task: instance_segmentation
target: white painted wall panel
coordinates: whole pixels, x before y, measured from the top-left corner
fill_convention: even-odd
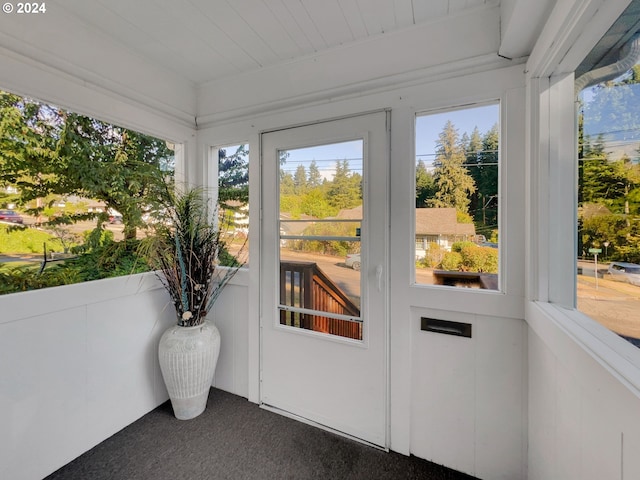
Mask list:
[[[640,448],[640,397],[617,379],[606,365],[602,364],[571,338],[567,330],[544,312],[549,309],[531,303],[527,310],[529,346],[529,480],[540,480],[553,478],[591,480],[640,478],[640,464],[637,453]]]
[[[165,396],[165,388],[158,368],[157,353],[157,343],[162,333],[173,320],[171,304],[167,305],[168,298],[164,289],[157,289],[142,295],[131,295],[86,305],[86,355],[84,360],[86,380],[85,391],[88,413],[88,423],[92,427],[86,431],[88,444],[98,443],[137,419]]]
[[[475,476],[492,480],[526,478],[523,461],[526,450],[526,419],[522,411],[526,401],[526,339],[524,321],[515,319],[499,318],[422,309],[413,307],[412,336],[411,453],[415,455]],[[472,339],[420,331],[420,316],[424,316],[472,324]]]
[[[519,319],[478,316],[474,323],[476,340],[475,377],[475,474],[478,478],[511,480],[517,478],[526,479],[526,467],[525,469],[527,418],[525,413],[527,389],[527,347],[525,323]]]
[[[247,270],[238,273],[234,279],[235,284],[229,284],[209,315],[219,330],[222,338],[220,354],[213,384],[217,388],[235,393],[244,397],[248,397],[248,344],[249,304],[246,284]],[[242,285],[236,283],[241,281]]]
[[[0,296],[0,449],[0,478],[15,480],[39,480],[128,425],[168,399],[157,360],[157,347],[161,333],[176,320],[168,296],[153,274],[145,274]],[[218,365],[217,375],[228,380],[218,387],[246,397],[247,386],[246,307],[246,290],[240,275],[221,296],[216,315],[229,320],[222,328],[230,327],[233,333],[224,333],[222,362]]]
[[[413,309],[411,358],[412,384],[411,401],[411,453],[415,455],[466,473],[475,472],[474,458],[476,417],[476,373],[475,362],[478,340],[420,331],[420,315],[424,316],[457,321],[462,321],[461,316],[446,312],[432,312],[422,309]],[[472,329],[477,330],[478,326],[474,321]]]
[[[63,315],[47,314],[16,322],[0,324],[0,439],[0,477],[10,479],[40,479],[65,462],[70,460],[83,451],[86,434],[88,411],[86,391],[82,386],[86,381],[86,367],[82,360],[86,358],[86,327],[83,321],[86,315],[82,307],[66,310]],[[7,311],[2,309],[5,320]]]

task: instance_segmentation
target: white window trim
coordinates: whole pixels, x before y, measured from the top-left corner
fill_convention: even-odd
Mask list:
[[[527,64],[527,104],[528,114],[527,139],[528,171],[527,196],[530,202],[528,213],[527,231],[527,294],[526,319],[533,331],[540,336],[560,361],[570,366],[575,357],[569,352],[572,343],[587,353],[607,371],[640,398],[640,350],[576,309],[577,207],[577,130],[573,71],[627,5],[627,0],[573,0],[557,4]]]

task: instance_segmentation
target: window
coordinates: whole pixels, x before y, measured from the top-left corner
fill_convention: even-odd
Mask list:
[[[578,163],[577,308],[617,334],[640,348],[640,64],[636,64],[629,71],[623,72],[616,78],[586,88],[579,93],[578,125]],[[576,85],[581,85],[583,72],[577,75]]]
[[[498,289],[499,195],[499,104],[492,104],[418,115],[416,119],[416,166],[415,183],[416,193],[415,216],[415,267],[416,283],[489,289]]]
[[[226,229],[233,237],[230,247],[233,254],[237,253],[244,246],[243,251],[246,256],[240,260],[248,264],[249,206],[249,145],[245,143],[216,149],[218,161],[218,200],[221,210],[223,221],[227,223]]]
[[[146,264],[137,257],[137,242],[152,224],[162,220],[161,200],[173,183],[175,158],[174,145],[164,140],[62,109],[53,105],[0,91],[0,209],[12,212],[0,218],[0,266],[0,294],[129,274],[147,270]]]

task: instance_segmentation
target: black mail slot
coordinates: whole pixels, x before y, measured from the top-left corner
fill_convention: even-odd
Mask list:
[[[421,330],[451,335],[472,338],[472,325],[470,324],[450,321],[425,317],[421,317]]]

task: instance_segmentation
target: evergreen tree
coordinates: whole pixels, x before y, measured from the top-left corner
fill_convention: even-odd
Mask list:
[[[310,188],[319,187],[322,183],[322,178],[320,172],[318,168],[315,160],[312,161],[309,167],[308,178],[307,184]]]
[[[481,216],[484,233],[496,227],[498,222],[498,211],[497,206],[498,184],[499,138],[498,125],[496,123],[483,137],[481,150],[478,154],[478,179],[476,182],[478,195],[480,202],[480,211],[476,210],[476,216],[477,220]]]
[[[299,164],[295,171],[294,178],[294,189],[295,193],[300,195],[306,192],[307,186],[307,178],[306,171],[304,165]]]
[[[458,132],[451,121],[448,121],[439,136],[436,148],[436,167],[434,171],[436,190],[435,198],[430,201],[431,206],[438,207],[454,207],[459,213],[468,214],[469,202],[469,197],[476,189],[474,181],[464,164],[466,160],[466,154],[459,142]]]
[[[473,130],[471,136],[467,136],[466,132],[463,136],[463,144],[465,149],[466,157],[465,165],[467,165],[470,176],[473,178],[475,184],[478,185],[480,181],[481,170],[479,167],[479,155],[483,147],[483,140],[477,125]],[[470,195],[469,211],[475,215],[476,221],[481,222],[481,216],[477,216],[482,208],[482,201],[481,197],[482,193],[478,190]],[[464,137],[468,138],[466,142],[464,142]]]
[[[346,159],[342,161],[336,161],[336,170],[332,182],[327,184],[327,190],[328,200],[331,205],[339,209],[345,209],[352,208],[362,203],[361,178],[360,174],[351,174],[348,161]]]
[[[416,168],[416,208],[424,208],[428,206],[428,202],[435,194],[435,183],[433,175],[429,173],[423,160],[419,159]]]

